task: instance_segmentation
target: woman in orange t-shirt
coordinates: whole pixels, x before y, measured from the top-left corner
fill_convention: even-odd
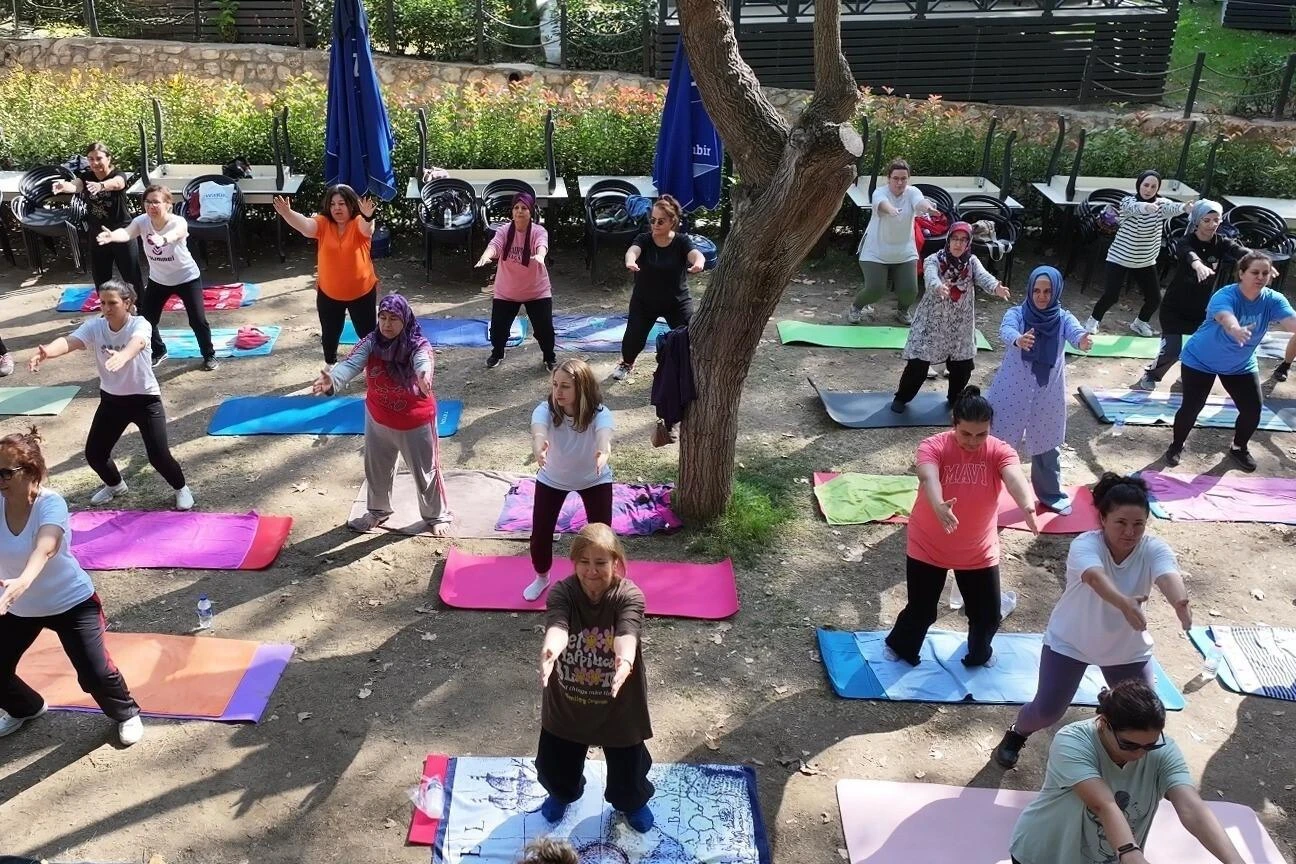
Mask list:
[[[956,582],[965,599],[964,612],[968,619],[968,652],[962,661],[967,667],[986,665],[992,656],[991,641],[1001,622],[999,561],[1000,551],[997,529],[1000,489],[1005,486],[1024,514],[1027,525],[1038,534],[1035,518],[1036,503],[1013,448],[989,434],[994,409],[975,386],[967,386],[952,404],[953,428],[923,440],[917,451],[917,472],[921,487],[908,523],[906,566],[907,602],[885,640],[890,653],[916,667],[928,629],[937,619],[939,602],[949,570],[954,570]]]
[[[327,187],[318,215],[308,217],[291,209],[288,199],[281,196],[273,199],[274,208],[289,225],[304,236],[317,240],[317,287],[316,302],[321,328],[321,340],[326,366],[330,369],[337,361],[338,346],[348,312],[360,341],[377,329],[377,277],[371,257],[376,202],[367,196],[362,199],[346,184]]]

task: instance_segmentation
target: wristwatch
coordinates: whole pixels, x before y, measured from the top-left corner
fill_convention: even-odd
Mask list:
[[[1120,846],[1117,850],[1117,860],[1122,859],[1125,854],[1135,851],[1141,851],[1141,847],[1134,842],[1130,842]]]

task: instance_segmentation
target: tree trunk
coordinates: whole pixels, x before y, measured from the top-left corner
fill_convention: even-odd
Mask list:
[[[733,159],[740,182],[733,190],[734,220],[708,288],[689,327],[696,395],[681,429],[679,488],[675,504],[687,519],[704,522],[722,514],[730,499],[742,388],[763,331],[792,276],[838,212],[845,191],[854,180],[854,165],[864,146],[851,123],[859,95],[841,52],[838,0],[821,0],[816,5],[816,94],[791,129],[762,94],[754,74],[739,55],[733,29],[722,0],[679,0],[681,31],[702,100]]]

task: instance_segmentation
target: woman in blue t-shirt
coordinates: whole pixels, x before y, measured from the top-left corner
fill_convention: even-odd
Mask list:
[[[535,487],[530,553],[536,577],[523,591],[524,600],[537,600],[548,585],[553,556],[553,533],[562,507],[570,492],[577,492],[582,498],[588,523],[612,524],[613,478],[609,463],[613,425],[612,411],[602,404],[600,387],[592,369],[583,359],[564,360],[551,374],[550,396],[534,408],[531,423],[533,454],[539,467]]]
[[[1257,466],[1248,449],[1249,440],[1259,425],[1262,397],[1255,351],[1272,321],[1285,330],[1296,333],[1296,312],[1283,294],[1266,287],[1274,272],[1270,256],[1262,252],[1251,252],[1238,262],[1238,282],[1223,287],[1212,296],[1206,311],[1206,320],[1184,345],[1181,355],[1182,403],[1174,418],[1174,438],[1164,457],[1168,465],[1177,466],[1180,462],[1185,441],[1205,404],[1217,375],[1238,411],[1233,444],[1228,454],[1244,471],[1253,472]]]

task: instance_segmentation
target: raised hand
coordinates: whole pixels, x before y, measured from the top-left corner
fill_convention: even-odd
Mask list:
[[[1148,600],[1148,595],[1138,595],[1136,596],[1127,596],[1121,606],[1122,614],[1131,628],[1139,632],[1146,631],[1147,625],[1146,617],[1142,609],[1142,604]]]
[[[1035,341],[1035,336],[1033,328],[1020,335],[1016,341],[1017,346],[1024,351],[1028,351],[1033,348]]]
[[[376,211],[377,203],[372,197],[367,195],[359,200],[359,208],[362,215],[366,217],[372,217]]]
[[[628,678],[633,668],[633,662],[624,660],[621,656],[617,655],[614,660],[614,672],[611,687],[611,694],[612,698],[616,698],[620,690]]]
[[[957,499],[952,498],[942,502],[936,509],[936,513],[946,532],[951,533],[957,529],[959,524],[958,520],[954,513],[953,509]]]
[[[292,212],[291,203],[287,197],[283,196],[273,196],[272,201],[273,209],[282,217],[286,217]]]

